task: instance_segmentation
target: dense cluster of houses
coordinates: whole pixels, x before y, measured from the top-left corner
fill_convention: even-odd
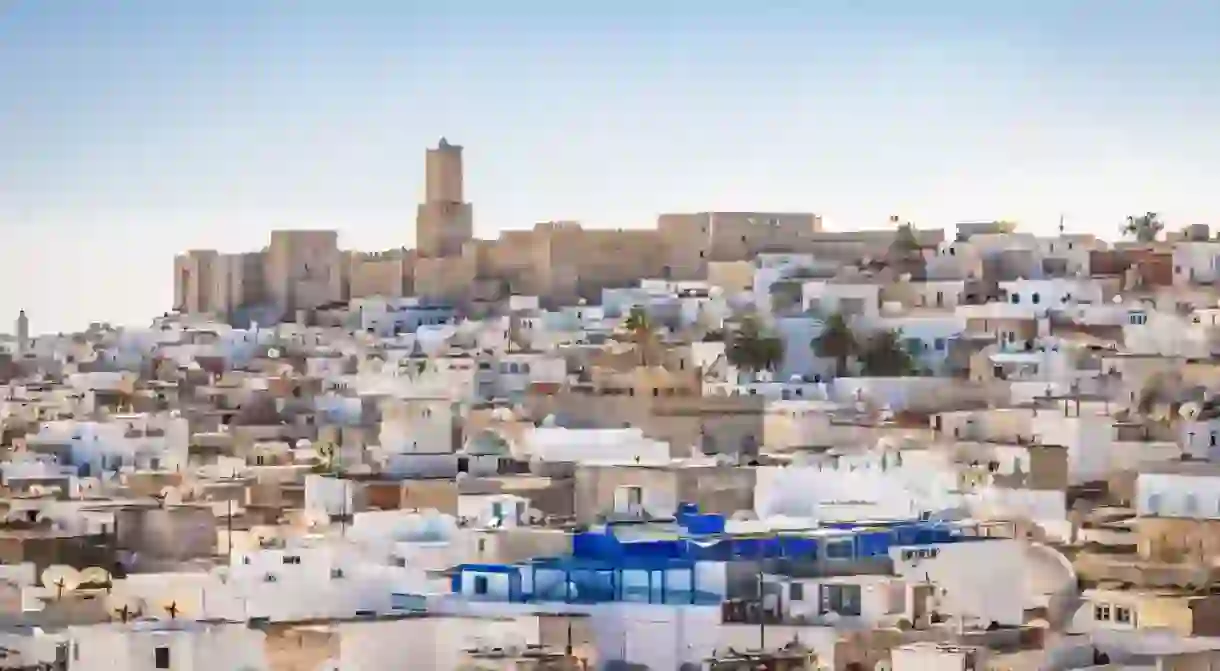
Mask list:
[[[478,305],[420,296],[365,296],[294,311],[293,321],[236,326],[215,314],[176,310],[140,330],[96,324],[79,333],[32,336],[23,313],[13,336],[0,338],[0,619],[0,669],[285,671],[620,670],[1026,671],[1100,667],[1215,668],[1220,658],[1220,396],[1220,243],[1201,225],[1167,234],[1152,213],[1127,222],[1133,241],[1111,244],[1091,235],[1032,236],[1005,222],[965,224],[935,237],[898,225],[886,247],[868,255],[781,250],[708,265],[705,280],[642,279],[563,306],[538,296],[513,295]]]

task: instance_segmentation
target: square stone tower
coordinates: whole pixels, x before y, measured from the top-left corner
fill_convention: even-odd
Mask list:
[[[473,218],[471,205],[463,201],[463,168],[462,147],[448,143],[443,137],[435,149],[428,149],[426,155],[426,175],[425,202],[418,206],[416,229],[417,233],[417,247],[420,255],[426,257],[445,257],[460,256],[463,245],[473,237]]]

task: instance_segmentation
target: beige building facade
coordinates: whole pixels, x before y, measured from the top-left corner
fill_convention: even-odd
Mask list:
[[[307,230],[274,230],[267,248],[257,252],[226,254],[211,250],[193,250],[175,257],[175,308],[186,313],[213,313],[232,320],[234,313],[260,306],[281,317],[289,319],[334,302],[370,296],[398,297],[412,295],[453,302],[465,307],[475,302],[487,303],[511,295],[538,295],[545,306],[599,299],[602,289],[634,285],[642,278],[707,280],[712,264],[750,263],[759,252],[780,251],[830,254],[845,245],[854,249],[862,244],[857,233],[824,233],[820,216],[809,213],[711,212],[660,215],[654,229],[586,229],[576,222],[543,222],[528,230],[503,231],[494,241],[473,238],[473,206],[465,200],[463,148],[443,140],[425,156],[426,185],[416,218],[417,248],[371,253],[340,250],[337,231]],[[889,233],[883,233],[871,244],[888,245]]]

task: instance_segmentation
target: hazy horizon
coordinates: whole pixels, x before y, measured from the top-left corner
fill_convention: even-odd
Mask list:
[[[547,220],[572,219],[591,227],[651,227],[661,212],[732,210],[817,211],[836,230],[881,227],[892,213],[923,227],[946,227],[965,220],[1012,219],[1033,233],[1050,234],[1064,215],[1068,230],[1115,239],[1124,216],[1155,209],[1173,230],[1190,223],[1220,223],[1210,185],[1216,182],[1220,115],[1220,2],[1031,1],[1025,3],[833,1],[788,8],[708,1],[625,1],[606,8],[539,0],[465,2],[212,0],[202,3],[103,0],[75,3],[0,1],[0,333],[26,308],[34,333],[76,330],[94,321],[140,325],[171,307],[173,254],[192,248],[259,250],[273,228],[337,228],[344,248],[374,250],[414,245],[415,206],[423,194],[423,151],[443,136],[466,147],[467,192],[480,238]]]

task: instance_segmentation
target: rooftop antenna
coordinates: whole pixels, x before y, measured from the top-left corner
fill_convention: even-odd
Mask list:
[[[167,597],[158,602],[160,610],[164,611],[169,617],[169,619],[173,620],[186,611],[184,604],[180,604],[174,597]]]
[[[1062,236],[1065,232],[1065,218],[1063,214],[1060,214],[1059,219],[1059,226],[1058,224],[1059,234]]]
[[[109,610],[119,618],[121,622],[125,623],[141,614],[141,608],[142,604],[140,600],[132,595],[128,594],[113,594],[108,600],[108,604]]]

